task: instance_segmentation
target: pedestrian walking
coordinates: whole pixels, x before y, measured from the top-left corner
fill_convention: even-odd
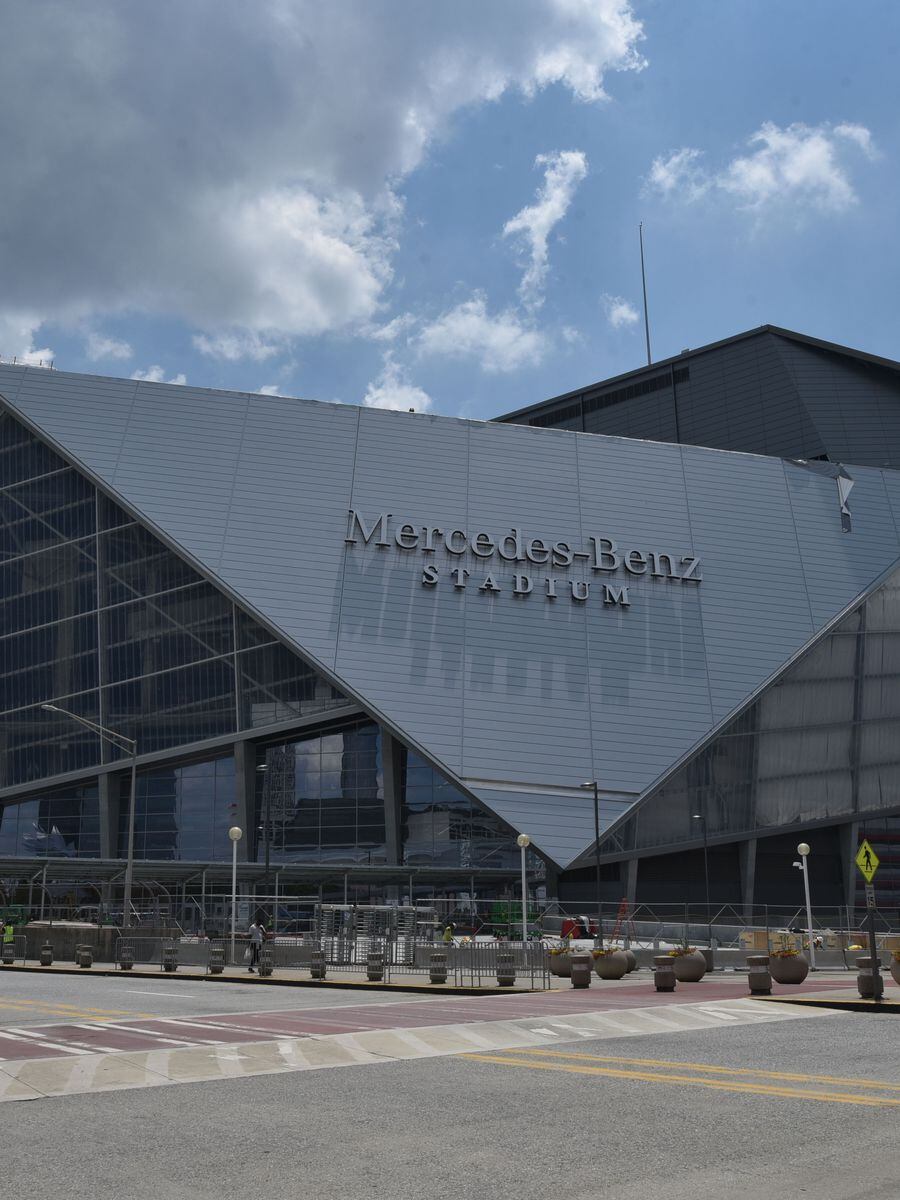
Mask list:
[[[454,939],[454,934],[456,926],[453,922],[449,922],[446,926],[443,932],[443,936],[442,940],[445,945],[448,945],[452,943]]]
[[[3,928],[3,944],[9,944],[14,942],[14,927],[10,918],[8,917],[4,919]]]
[[[250,926],[248,931],[250,943],[249,947],[250,953],[250,962],[248,968],[248,973],[254,973],[255,968],[258,967],[261,947],[264,934],[263,926],[254,921]]]

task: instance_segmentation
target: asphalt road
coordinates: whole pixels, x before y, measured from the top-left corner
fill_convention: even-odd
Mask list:
[[[466,1055],[77,1096],[3,1105],[0,1134],[5,1178],[17,1200],[49,1200],[85,1193],[100,1200],[178,1200],[256,1195],[272,1200],[303,1195],[329,1200],[451,1200],[497,1196],[541,1200],[563,1189],[581,1197],[653,1200],[770,1196],[842,1200],[891,1194],[900,1114],[900,1058],[895,1049],[900,1028],[895,1017],[843,1013],[765,1024],[556,1044],[549,1049]],[[272,1005],[274,996],[229,984],[177,989],[162,982],[143,1012],[158,1012],[168,999],[181,1014],[189,1003],[224,1012],[226,1006]],[[96,1006],[124,1007],[123,993],[115,981],[78,981],[80,998],[89,987]],[[322,1003],[322,993],[280,989],[277,1004]],[[336,1006],[359,1001],[359,995],[328,994]]]

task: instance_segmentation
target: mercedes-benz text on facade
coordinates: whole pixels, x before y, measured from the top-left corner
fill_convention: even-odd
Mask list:
[[[420,581],[424,588],[437,588],[443,581],[459,591],[472,585],[487,596],[505,591],[521,598],[541,593],[547,601],[567,596],[575,603],[585,603],[592,597],[591,586],[604,604],[629,608],[629,579],[642,576],[682,584],[699,584],[702,580],[701,560],[692,553],[656,549],[623,547],[612,537],[591,534],[581,543],[529,535],[517,526],[502,534],[420,524],[382,512],[370,519],[351,508],[345,544],[356,546],[373,546],[380,550],[395,549],[424,557]],[[582,578],[569,577],[570,568]]]

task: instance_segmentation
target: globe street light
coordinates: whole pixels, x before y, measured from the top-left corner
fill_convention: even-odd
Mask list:
[[[807,859],[810,853],[810,847],[807,843],[803,842],[797,845],[797,852],[800,856],[800,862],[792,865],[800,868],[803,876],[807,921],[810,962],[811,969],[816,970],[815,952],[811,908],[808,869]]]
[[[123,928],[131,927],[134,854],[134,841],[135,825],[137,744],[136,740],[48,702],[39,705],[42,710],[66,716],[97,734],[101,738],[120,750],[124,748],[131,756],[131,772],[127,851],[123,901]]]
[[[521,833],[516,840],[521,852],[521,892],[522,914],[522,933],[523,947],[527,940],[527,889],[526,866],[526,851],[532,842],[529,834]]]
[[[597,932],[595,943],[599,949],[603,947],[602,918],[602,903],[601,870],[599,856],[600,825],[599,820],[599,786],[596,779],[579,784],[582,789],[593,790],[595,835],[595,881],[597,916]]]
[[[237,851],[238,843],[242,836],[242,829],[237,826],[231,826],[228,831],[228,835],[232,843],[232,888],[231,911],[231,961],[234,966],[236,926],[236,911]]]

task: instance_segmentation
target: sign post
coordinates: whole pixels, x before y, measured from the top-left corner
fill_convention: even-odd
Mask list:
[[[875,889],[872,881],[878,868],[880,861],[867,839],[863,839],[856,856],[855,862],[865,880],[865,888],[870,960],[872,968],[873,998],[877,1003],[881,998],[881,991],[879,975],[880,967],[876,946],[875,915],[876,910]]]

